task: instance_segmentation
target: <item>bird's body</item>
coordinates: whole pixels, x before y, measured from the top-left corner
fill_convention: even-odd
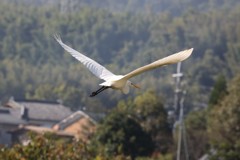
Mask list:
[[[124,84],[125,86],[126,81],[120,80],[125,76],[120,75],[116,75],[111,77],[107,79],[105,79],[107,80],[99,85],[104,86],[110,86],[115,89],[121,88]]]
[[[137,88],[139,88],[138,86],[132,83],[129,79],[142,73],[146,71],[150,70],[166,65],[177,63],[186,59],[190,56],[193,50],[193,48],[179,52],[164,58],[158,60],[152,63],[139,68],[125,75],[116,75],[111,72],[101,65],[95,61],[84,55],[75,50],[63,43],[60,37],[56,35],[55,38],[60,45],[68,52],[74,57],[78,60],[96,76],[101,79],[105,81],[104,82],[100,84],[101,88],[95,92],[93,92],[90,96],[92,97],[96,95],[106,89],[110,88],[118,90],[120,90],[125,94],[129,93],[130,86]]]
[[[123,78],[125,77],[121,75],[117,75],[113,77],[111,78],[113,79],[110,79],[100,84],[102,86],[108,86],[113,89],[117,90],[121,90],[124,94],[127,94],[129,91],[129,86],[132,85],[131,82],[126,79]]]

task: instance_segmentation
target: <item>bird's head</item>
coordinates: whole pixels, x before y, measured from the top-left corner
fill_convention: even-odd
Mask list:
[[[139,85],[135,84],[130,81],[129,81],[128,85],[134,88],[140,89],[141,87]]]
[[[131,86],[138,89],[142,89],[141,88],[139,85],[132,83],[131,82]]]
[[[125,94],[128,94],[129,92],[130,87],[132,87],[140,89],[140,87],[139,86],[135,84],[130,81],[127,81],[126,85],[122,88],[122,92]]]

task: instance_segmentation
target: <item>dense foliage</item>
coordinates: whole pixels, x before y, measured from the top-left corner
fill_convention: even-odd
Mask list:
[[[187,130],[189,136],[189,140],[190,156],[194,159],[198,158],[205,153],[209,153],[209,158],[213,160],[222,159],[226,160],[233,159],[240,159],[239,140],[240,132],[239,128],[239,124],[240,91],[239,85],[240,79],[240,75],[237,75],[234,79],[230,81],[226,89],[225,87],[226,85],[222,76],[219,77],[215,84],[211,95],[215,95],[213,103],[210,99],[208,108],[204,110],[196,112],[196,111],[189,114],[186,120]]]
[[[215,153],[212,157],[212,159],[219,159],[220,157],[223,159],[240,159],[240,142],[239,138],[240,134],[240,116],[239,118],[240,112],[240,77],[238,74],[231,82],[228,87],[228,94],[223,98],[219,101],[219,103],[214,106],[210,113],[210,115],[208,121],[208,130],[210,138],[210,142],[214,149],[215,149]]]
[[[92,153],[91,149],[87,148],[86,144],[80,141],[78,142],[70,140],[64,140],[61,138],[55,138],[57,137],[51,134],[40,135],[30,134],[31,140],[28,144],[24,146],[19,144],[14,145],[14,147],[10,148],[0,148],[0,159],[17,160],[40,160],[47,159],[51,160],[58,159],[65,159],[78,160],[80,159],[85,160],[89,160],[93,158],[94,156]]]
[[[125,98],[119,92],[107,91],[93,99],[88,97],[90,93],[98,88],[98,80],[91,75],[85,68],[63,50],[52,37],[54,33],[59,33],[65,42],[104,65],[116,74],[123,74],[143,65],[174,52],[187,48],[194,47],[194,54],[189,60],[185,61],[183,65],[188,82],[188,92],[192,95],[197,94],[200,96],[189,96],[192,105],[201,103],[202,104],[207,103],[209,92],[215,80],[220,73],[228,77],[236,74],[239,70],[239,50],[240,46],[239,42],[240,32],[239,30],[240,22],[239,18],[240,12],[238,5],[231,8],[231,10],[225,9],[202,12],[191,10],[187,10],[180,16],[173,16],[167,13],[155,14],[151,13],[147,14],[115,13],[96,9],[84,8],[78,11],[70,13],[61,13],[58,7],[44,5],[39,7],[20,5],[17,6],[13,3],[7,3],[1,2],[0,9],[1,15],[0,28],[0,95],[2,102],[11,96],[18,98],[23,98],[52,99],[50,100],[62,99],[66,105],[72,106],[75,109],[82,105],[87,105],[89,109],[103,107],[112,107],[116,105],[118,100]],[[163,68],[138,76],[132,80],[137,81],[142,85],[142,90],[146,90],[146,88],[154,88],[158,92],[164,93],[164,96],[172,97],[173,90],[171,88],[172,83],[170,74],[174,72],[174,65]]]
[[[181,14],[186,10],[190,8],[196,10],[204,12],[210,11],[215,9],[228,8],[228,9],[232,7],[238,3],[239,4],[238,0],[210,0],[206,1],[192,0],[183,0],[179,1],[173,0],[160,0],[162,1],[156,0],[126,0],[122,1],[116,0],[102,0],[101,2],[97,0],[90,0],[92,1],[84,0],[20,0],[22,1],[14,0],[2,0],[5,1],[9,1],[18,4],[25,3],[23,4],[38,5],[36,6],[43,5],[59,5],[62,11],[67,12],[77,11],[78,10],[85,7],[90,7],[94,9],[102,9],[107,10],[113,12],[120,12],[143,13],[155,13],[168,12],[173,15],[177,15]]]
[[[150,90],[142,94],[136,96],[133,100],[129,100],[126,102],[121,102],[117,105],[121,110],[125,111],[129,114],[140,123],[143,128],[151,137],[154,143],[155,148],[155,152],[159,152],[164,153],[169,152],[172,148],[172,144],[173,144],[171,127],[168,121],[167,113],[163,106],[163,102],[162,98],[153,91],[151,90]]]
[[[134,158],[138,156],[149,156],[153,152],[154,146],[153,142],[150,135],[145,132],[142,128],[139,123],[138,123],[133,119],[129,113],[125,112],[126,113],[122,112],[117,111],[113,112],[104,120],[103,125],[101,125],[96,134],[96,143],[94,144],[98,144],[97,149],[103,152],[106,152],[107,155],[114,155],[123,154],[130,157]]]

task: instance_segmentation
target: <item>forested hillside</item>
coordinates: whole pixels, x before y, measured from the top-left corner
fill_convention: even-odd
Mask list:
[[[19,98],[44,99],[52,100],[61,99],[68,105],[74,108],[79,106],[99,107],[114,107],[121,99],[129,97],[115,91],[107,91],[94,98],[88,98],[89,94],[98,88],[99,81],[80,64],[62,49],[53,38],[54,33],[60,34],[64,42],[104,65],[110,70],[117,74],[123,74],[162,57],[193,46],[194,50],[192,57],[183,63],[183,69],[185,76],[187,90],[189,94],[188,106],[195,107],[199,104],[204,104],[208,103],[208,97],[215,80],[219,74],[223,74],[229,79],[239,73],[240,27],[240,8],[237,2],[224,4],[212,11],[204,12],[197,10],[193,10],[189,2],[188,8],[178,16],[167,13],[132,14],[128,12],[114,13],[108,10],[104,10],[88,7],[84,7],[73,12],[61,12],[60,6],[43,5],[39,6],[1,2],[0,7],[0,85],[0,96],[2,101],[12,96]],[[138,91],[131,91],[131,95],[153,89],[165,97],[167,101],[171,102],[173,95],[173,81],[171,74],[175,72],[176,64],[168,67],[155,70],[141,75],[133,79],[134,82],[141,85],[142,89]],[[227,9],[231,3],[231,9]]]
[[[49,5],[56,6],[60,6],[61,11],[65,11],[69,12],[76,11],[82,8],[89,7],[93,9],[101,9],[106,10],[112,12],[120,12],[143,13],[156,13],[167,12],[173,15],[178,16],[183,13],[187,10],[192,9],[197,11],[206,12],[219,9],[230,9],[235,5],[240,3],[238,0],[210,0],[206,1],[192,0],[139,0],[121,0],[123,1],[115,0],[100,0],[102,1],[94,0],[20,0],[22,1],[14,0],[3,0],[5,1],[12,2],[18,4],[22,4],[22,3],[30,5],[40,6]]]

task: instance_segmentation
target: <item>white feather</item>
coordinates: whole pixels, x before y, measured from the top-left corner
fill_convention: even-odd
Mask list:
[[[79,52],[75,50],[63,43],[60,37],[61,36],[56,35],[54,36],[58,43],[69,53],[75,58],[78,60],[87,68],[96,76],[101,79],[106,80],[110,77],[115,76],[114,74],[101,65],[95,61],[87,57]]]
[[[171,64],[177,63],[186,59],[190,56],[193,50],[193,48],[190,49],[186,50],[185,50],[174,54],[164,58],[158,60],[152,63],[139,68],[127,74],[122,78],[127,79],[129,79],[140,74],[149,70],[150,70],[163,66]]]

